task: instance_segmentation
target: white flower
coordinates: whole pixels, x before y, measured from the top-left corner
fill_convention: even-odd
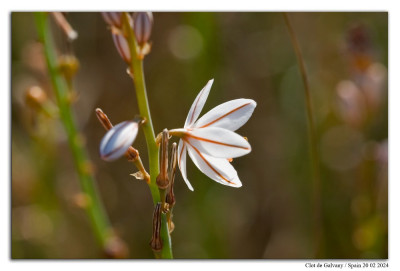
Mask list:
[[[256,106],[256,101],[249,99],[238,99],[229,101],[214,108],[197,120],[205,103],[214,80],[210,80],[204,88],[199,93],[191,107],[183,129],[174,129],[169,131],[170,135],[174,135],[180,137],[178,148],[178,165],[182,174],[183,178],[189,189],[193,191],[193,188],[187,178],[186,167],[186,152],[188,152],[190,157],[199,170],[215,181],[227,186],[238,187],[242,186],[241,182],[234,167],[229,163],[228,159],[245,155],[251,151],[250,144],[242,137],[233,131],[236,130],[246,123],[252,114]]]
[[[115,126],[106,133],[102,140],[100,144],[100,155],[103,160],[110,161],[116,160],[124,154],[132,144],[136,137],[138,132],[138,126],[139,128],[138,122],[134,121],[125,121]]]

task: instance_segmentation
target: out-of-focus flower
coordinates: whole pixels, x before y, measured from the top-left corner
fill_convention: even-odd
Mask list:
[[[135,121],[125,121],[111,128],[103,138],[100,144],[100,154],[102,159],[108,161],[112,161],[117,159],[123,155],[128,149],[132,144],[136,137],[138,132],[139,123]]]
[[[367,113],[366,100],[362,92],[357,85],[353,82],[349,80],[344,80],[338,83],[336,90],[338,97],[338,112],[344,121],[356,127],[358,127],[363,124],[367,117]]]
[[[204,115],[199,120],[198,118],[205,103],[214,80],[210,80],[204,88],[199,93],[191,107],[183,128],[170,130],[168,134],[177,136],[181,138],[178,147],[178,165],[185,181],[189,189],[193,191],[193,188],[187,178],[186,169],[186,152],[188,152],[190,157],[199,170],[215,181],[224,185],[235,187],[242,187],[241,182],[234,167],[229,163],[228,159],[245,155],[251,151],[250,145],[246,139],[234,132],[236,130],[246,123],[252,114],[256,106],[256,102],[250,99],[238,99],[226,102],[214,108]]]
[[[29,88],[28,88],[26,92],[25,98],[27,105],[35,109],[41,109],[43,105],[47,100],[48,99],[46,94],[43,89],[37,86],[33,86]]]
[[[352,62],[352,67],[356,73],[365,71],[371,63],[372,49],[372,44],[370,36],[368,29],[365,25],[361,24],[356,24],[351,27],[348,31],[347,36],[347,47],[350,54],[350,58]]]

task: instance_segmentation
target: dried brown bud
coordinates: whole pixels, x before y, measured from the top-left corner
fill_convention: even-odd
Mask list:
[[[98,119],[103,126],[107,131],[111,129],[113,126],[107,115],[99,108],[98,107],[95,111]]]
[[[165,189],[169,186],[168,169],[168,148],[169,134],[167,129],[164,129],[162,133],[160,156],[160,172],[156,179],[157,186],[161,189]]]
[[[134,23],[133,26],[137,43],[142,47],[143,46],[149,41],[151,35],[153,23],[153,17],[151,12],[136,12],[133,16]]]
[[[122,12],[102,12],[101,14],[103,18],[106,22],[108,24],[112,26],[114,26],[120,28],[122,27]]]
[[[161,232],[161,203],[157,203],[157,204],[154,210],[153,217],[153,230],[152,237],[150,243],[150,245],[153,251],[157,252],[161,251],[162,247]]]

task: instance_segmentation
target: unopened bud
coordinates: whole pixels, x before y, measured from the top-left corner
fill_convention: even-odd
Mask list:
[[[117,159],[123,155],[129,148],[135,139],[137,135],[138,131],[139,123],[135,121],[125,121],[111,128],[103,138],[100,144],[100,152],[101,158],[107,161],[112,161]]]
[[[116,47],[118,52],[122,58],[125,62],[130,63],[131,59],[131,54],[128,42],[124,36],[123,36],[122,32],[117,29],[118,28],[113,27],[111,30],[114,43],[115,47]]]
[[[122,12],[102,12],[101,14],[103,18],[106,22],[108,24],[115,27],[120,28],[122,27]]]
[[[113,128],[113,126],[107,115],[99,108],[98,107],[95,111],[98,119],[103,126],[107,131]],[[131,146],[130,146],[126,152],[125,155],[127,157],[128,161],[133,161],[137,159],[138,159],[139,155],[138,151]]]
[[[161,189],[165,189],[169,186],[168,169],[168,145],[169,137],[168,130],[164,129],[162,133],[160,156],[160,172],[156,179],[157,186]]]
[[[153,17],[151,12],[136,12],[133,16],[134,22],[133,27],[137,43],[142,47],[144,45],[149,41],[151,35],[153,23]]]
[[[162,245],[161,234],[161,203],[157,203],[157,204],[154,210],[153,217],[153,228],[152,237],[150,243],[150,247],[151,247],[153,251],[157,252],[161,251],[163,244]]]

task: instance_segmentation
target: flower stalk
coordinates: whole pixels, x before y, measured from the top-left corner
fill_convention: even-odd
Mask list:
[[[129,68],[131,75],[132,73],[133,82],[135,86],[140,115],[145,119],[142,126],[146,140],[149,159],[150,177],[149,186],[155,207],[161,200],[160,193],[156,182],[156,178],[159,174],[159,152],[158,147],[156,144],[154,131],[148,102],[143,69],[143,57],[138,54],[137,48],[139,48],[135,38],[135,34],[130,22],[130,17],[128,13],[124,12],[122,16],[123,32],[129,44],[131,59],[130,57]],[[160,258],[172,258],[172,250],[171,243],[166,216],[162,211],[161,213],[161,232],[162,246],[160,254]]]
[[[315,257],[319,258],[323,257],[323,238],[322,215],[322,190],[319,169],[319,160],[317,148],[317,136],[313,114],[310,88],[303,58],[298,41],[295,34],[288,15],[285,11],[283,15],[291,40],[296,56],[300,72],[304,86],[306,109],[308,125],[308,129],[310,152],[312,168],[313,182],[313,197],[314,213],[315,253]]]
[[[52,42],[51,35],[47,20],[48,14],[44,12],[36,12],[35,18],[39,39],[42,43],[44,47],[44,52],[51,81],[58,105],[60,118],[64,126],[67,136],[69,145],[77,171],[82,191],[88,199],[88,203],[84,207],[89,217],[96,239],[106,252],[108,251],[107,247],[111,242],[115,243],[115,237],[97,191],[95,180],[93,176],[92,168],[85,149],[83,145],[82,137],[78,131],[77,127],[69,101],[69,92],[68,85],[65,80],[59,69],[54,46]],[[119,255],[109,255],[114,257]]]

